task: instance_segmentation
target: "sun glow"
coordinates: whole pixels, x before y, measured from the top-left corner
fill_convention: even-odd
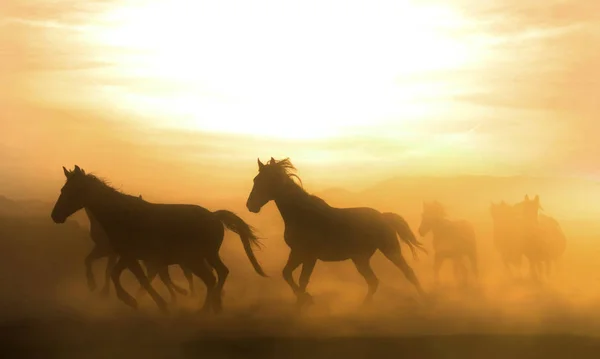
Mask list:
[[[406,77],[434,71],[458,69],[473,60],[474,54],[448,32],[461,25],[461,16],[447,8],[416,5],[412,1],[390,1],[178,1],[130,2],[104,14],[100,21],[101,26],[91,36],[94,41],[115,54],[113,72],[140,86],[115,86],[103,89],[125,108],[133,109],[157,126],[221,132],[296,138],[319,138],[337,135],[352,127],[423,119],[435,111],[427,106],[427,100],[445,95],[454,90],[441,84],[409,81]]]

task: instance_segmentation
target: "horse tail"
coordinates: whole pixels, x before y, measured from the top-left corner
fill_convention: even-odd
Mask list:
[[[225,210],[219,210],[212,213],[224,224],[224,226],[228,229],[236,233],[240,236],[244,249],[253,267],[258,274],[264,277],[268,277],[264,272],[253,252],[252,245],[260,248],[260,243],[259,239],[256,235],[254,229],[233,212]]]
[[[415,260],[418,260],[418,255],[416,249],[420,250],[427,254],[427,250],[424,248],[422,243],[417,240],[409,225],[403,217],[395,213],[389,212],[382,213],[385,220],[397,233],[401,239],[403,241],[408,245],[412,253]]]

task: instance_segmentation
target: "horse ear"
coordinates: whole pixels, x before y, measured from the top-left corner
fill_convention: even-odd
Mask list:
[[[63,171],[66,178],[69,178],[70,174],[70,171],[68,170],[63,166],[62,169],[63,167]]]
[[[539,195],[536,195],[534,199],[534,201],[539,202]]]
[[[261,162],[259,158],[257,159],[259,171],[261,171],[263,169],[265,165]]]
[[[81,170],[79,166],[77,165],[75,165],[74,168],[74,172],[81,172]]]
[[[528,195],[529,194],[525,195],[525,201],[529,201],[530,200]]]

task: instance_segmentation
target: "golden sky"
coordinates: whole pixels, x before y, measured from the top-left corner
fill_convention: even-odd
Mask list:
[[[352,186],[402,174],[484,173],[489,174],[596,175],[600,146],[597,141],[600,82],[600,3],[594,1],[474,0],[415,1],[389,0],[288,1],[74,0],[3,0],[0,6],[0,78],[5,85],[0,87],[0,184],[5,192],[28,191],[34,195],[55,194],[63,180],[60,166],[76,164],[112,179],[126,190],[145,192],[171,186],[190,191],[219,187],[210,193],[222,193],[228,185],[241,193],[250,189],[258,158],[290,156],[306,182]]]

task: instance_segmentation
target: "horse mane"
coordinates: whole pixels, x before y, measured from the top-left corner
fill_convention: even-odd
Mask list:
[[[296,178],[299,182],[299,187],[304,189],[302,180],[295,172],[297,171],[296,167],[292,163],[290,159],[287,157],[281,160],[275,160],[273,157],[267,164],[267,166],[271,166],[281,171],[293,181],[293,183],[298,185],[292,178]]]
[[[325,200],[315,195],[309,193],[304,189],[302,181],[300,177],[295,173],[297,170],[295,166],[292,163],[289,158],[285,158],[281,160],[276,160],[273,157],[266,165],[277,169],[281,171],[285,174],[296,187],[300,191],[308,196],[307,199],[312,202],[318,206],[322,206],[331,207]],[[294,182],[294,178],[298,180],[299,183]]]
[[[91,183],[103,189],[113,193],[118,194],[127,198],[134,199],[145,202],[146,201],[142,199],[138,196],[135,196],[125,193],[118,189],[112,186],[109,181],[96,175],[92,173],[83,173],[86,179]]]

